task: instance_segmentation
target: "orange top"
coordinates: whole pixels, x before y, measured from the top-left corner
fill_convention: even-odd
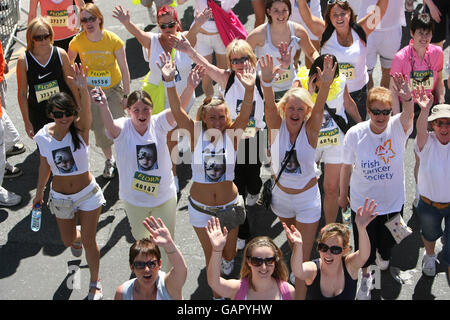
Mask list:
[[[77,16],[74,11],[73,0],[42,0],[38,2],[40,3],[41,16],[48,16],[50,19],[54,33],[54,40],[62,40],[73,36],[79,32],[79,25],[78,21]]]
[[[2,45],[0,40],[0,84],[4,79],[4,68],[5,60],[4,58]],[[0,101],[0,119],[2,116],[2,111],[1,98]]]

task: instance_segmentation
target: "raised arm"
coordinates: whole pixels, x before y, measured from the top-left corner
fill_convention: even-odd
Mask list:
[[[100,110],[100,113],[106,130],[110,137],[113,139],[117,138],[120,135],[122,128],[115,123],[113,117],[109,108],[108,102],[104,93],[102,89],[99,87],[91,90],[91,94],[96,104]]]
[[[80,109],[78,111],[78,118],[75,122],[76,126],[80,131],[85,142],[88,143],[89,139],[89,133],[91,125],[92,120],[91,107],[91,99],[90,94],[88,88],[87,71],[87,67],[84,67],[80,64],[74,64],[73,69],[74,76],[73,81],[76,86],[78,92],[81,99],[79,105]]]
[[[220,275],[222,252],[226,243],[228,232],[226,227],[224,227],[222,232],[218,218],[213,217],[209,222],[208,220],[208,225],[205,229],[210,240],[212,249],[211,256],[207,269],[207,280],[211,289],[223,297],[233,298],[239,289],[240,281],[236,280],[227,280],[221,277]]]
[[[156,245],[164,249],[172,266],[166,275],[165,280],[165,285],[168,292],[171,297],[178,300],[182,300],[182,289],[187,277],[187,265],[180,251],[174,242],[168,229],[160,218],[156,219],[152,216],[144,219],[143,224],[150,233],[151,239]]]
[[[122,47],[114,52],[118,65],[122,75],[122,81],[124,92],[124,94],[128,96],[130,93],[130,74],[127,61],[124,45]],[[126,108],[127,98],[123,97],[122,101],[122,105],[124,109]]]
[[[402,99],[402,105],[403,109],[400,116],[400,120],[405,133],[413,126],[414,110],[414,103],[412,98],[412,94],[410,89],[409,82],[407,77],[399,73],[395,73],[392,78],[394,83],[393,89],[396,95]]]
[[[345,110],[352,118],[356,123],[363,121],[360,114],[359,115],[359,111],[355,102],[349,93],[347,85],[346,84],[344,91],[344,106]]]
[[[58,48],[62,62],[62,68],[64,77],[64,81],[65,81],[72,94],[77,105],[80,109],[81,105],[80,96],[78,90],[78,86],[73,82],[74,72],[73,65],[70,61],[67,53],[64,49],[60,48]]]
[[[371,247],[369,237],[366,229],[368,224],[379,214],[374,212],[377,206],[374,200],[371,200],[369,204],[369,198],[366,198],[364,205],[364,207],[359,207],[356,213],[355,220],[356,225],[358,230],[359,240],[359,249],[355,252],[347,256],[346,261],[346,265],[351,275],[357,276],[359,270],[366,262],[370,255]]]
[[[417,135],[416,136],[416,141],[419,151],[423,151],[422,150],[426,143],[429,135],[428,130],[428,118],[430,110],[433,105],[434,98],[433,95],[427,96],[422,85],[421,90],[416,90],[415,95],[416,101],[420,108],[420,113],[416,122]]]
[[[386,12],[389,0],[383,0],[379,0],[374,8],[374,9],[365,16],[358,20],[358,24],[363,28],[367,36],[375,30],[378,25],[385,14]],[[390,0],[391,1],[399,1],[397,0]]]
[[[128,32],[130,32],[139,42],[144,48],[150,49],[151,43],[150,36],[133,23],[131,21],[130,17],[129,10],[125,10],[121,5],[114,7],[112,16],[118,20],[123,25],[124,25]]]
[[[256,77],[256,72],[255,68],[251,65],[249,61],[244,62],[244,68],[242,74],[236,72],[236,75],[239,80],[244,86],[245,90],[244,98],[242,102],[242,107],[240,112],[231,127],[233,129],[239,129],[244,130],[248,123],[250,115],[252,111],[254,94],[255,85]]]
[[[324,31],[326,27],[325,22],[325,21],[318,17],[316,17],[312,14],[310,9],[308,5],[307,4],[306,0],[298,0],[298,8],[301,16],[308,28],[313,34],[320,38],[321,38]]]
[[[188,32],[185,33],[185,36],[192,46],[195,47],[197,40],[197,35],[199,32],[203,24],[211,18],[212,18],[212,11],[210,8],[206,7],[202,12],[198,12],[196,9],[196,13],[194,17],[194,22],[190,28]]]
[[[322,124],[324,110],[324,106],[328,97],[330,86],[334,79],[335,72],[337,67],[337,63],[333,63],[333,59],[328,54],[324,59],[323,68],[324,68],[323,72],[319,67],[316,74],[318,78],[317,81],[320,81],[321,84],[319,90],[315,103],[310,116],[306,123],[306,131],[308,138],[309,144],[314,148],[316,148],[319,134]]]
[[[319,54],[316,49],[313,45],[308,34],[306,30],[302,25],[295,23],[294,22],[295,28],[295,32],[296,36],[300,38],[299,44],[302,50],[311,61],[314,61],[318,56],[319,58]]]
[[[181,103],[181,108],[185,110],[186,110],[189,104],[191,98],[195,91],[195,90],[200,83],[203,77],[206,72],[206,68],[200,65],[196,65],[190,72],[188,76],[187,81],[186,87],[183,91],[180,97]]]
[[[35,17],[36,19],[37,13],[37,9],[39,1],[40,0],[30,0],[28,14],[28,25]]]

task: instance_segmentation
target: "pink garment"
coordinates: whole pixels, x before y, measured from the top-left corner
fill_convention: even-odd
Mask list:
[[[212,14],[218,30],[220,36],[225,46],[226,47],[232,40],[237,39],[247,39],[248,34],[244,26],[231,9],[227,12],[225,11],[218,5],[212,0],[207,0],[208,4],[212,11]]]
[[[443,49],[436,45],[429,44],[426,50],[424,57],[421,61],[413,47],[413,39],[410,43],[395,54],[390,71],[390,75],[392,76],[397,72],[407,76],[408,81],[410,81],[412,69],[414,68],[415,73],[419,78],[424,75],[426,76],[426,72],[421,74],[420,71],[433,70],[433,81],[431,89],[426,89],[426,93],[428,94],[434,91],[436,87],[436,81],[438,74],[443,68]],[[425,83],[432,84],[428,81],[423,81],[425,87]]]
[[[235,296],[234,300],[245,300],[248,292],[249,286],[249,280],[248,278],[244,278],[242,279],[241,280],[240,287],[238,291]],[[283,300],[292,300],[291,293],[290,295],[288,283],[286,281],[282,281],[278,279],[276,279],[278,287],[279,287],[282,297]]]

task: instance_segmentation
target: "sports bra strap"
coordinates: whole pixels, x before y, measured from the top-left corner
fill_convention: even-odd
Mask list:
[[[280,290],[282,297],[283,300],[292,300],[291,294],[290,294],[289,290],[289,286],[287,282],[286,281],[282,281],[278,279],[277,280],[277,284]]]
[[[249,285],[249,280],[246,276],[246,278],[241,279],[240,286],[235,296],[234,300],[244,300],[248,291]]]

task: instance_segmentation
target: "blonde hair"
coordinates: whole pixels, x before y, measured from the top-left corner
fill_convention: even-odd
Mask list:
[[[93,16],[94,16],[101,21],[100,22],[99,26],[101,30],[103,30],[104,20],[104,18],[100,10],[95,4],[91,3],[88,3],[80,9],[80,15],[81,13],[81,12],[86,11]]]
[[[280,100],[277,105],[278,110],[281,117],[285,119],[285,112],[284,110],[289,98],[296,98],[300,100],[310,108],[310,110],[307,114],[305,120],[306,121],[309,117],[311,113],[314,106],[314,103],[310,94],[306,89],[299,87],[295,87],[297,88],[292,88],[287,91]]]
[[[367,108],[373,104],[375,102],[380,102],[380,103],[388,105],[392,107],[393,99],[392,93],[389,89],[382,87],[377,86],[369,90],[366,103]]]
[[[249,60],[253,67],[256,67],[257,63],[257,58],[253,50],[250,45],[246,40],[240,39],[234,39],[234,40],[230,42],[226,48],[226,55],[227,65],[230,70],[232,69],[231,60],[230,58],[232,54],[233,54],[237,56],[247,56],[250,58]]]
[[[54,33],[48,17],[44,17],[40,16],[35,18],[28,24],[26,35],[27,45],[27,49],[28,51],[32,51],[34,49],[34,45],[33,36],[35,36],[40,27],[45,28],[50,35],[50,43],[53,44]]]
[[[326,225],[320,230],[320,232],[317,241],[319,243],[323,243],[329,239],[333,237],[340,237],[342,240],[343,248],[344,250],[348,248],[350,248],[350,231],[346,225],[339,223],[331,223]]]
[[[206,130],[206,126],[203,122],[202,120],[204,115],[209,111],[215,107],[223,105],[225,109],[226,115],[226,128],[230,128],[232,124],[232,120],[227,105],[226,107],[225,101],[222,97],[218,97],[217,96],[213,97],[208,97],[204,99],[202,105],[200,105],[197,111],[196,117],[196,121],[202,121],[202,123],[203,129]]]
[[[288,270],[286,265],[284,261],[282,252],[279,247],[275,244],[273,240],[266,236],[260,236],[251,240],[247,245],[244,250],[243,255],[243,259],[241,267],[240,276],[241,279],[245,278],[249,278],[249,284],[252,289],[256,289],[255,288],[252,282],[252,273],[251,269],[247,263],[250,263],[248,257],[251,256],[253,249],[260,247],[267,247],[271,248],[274,254],[275,259],[275,263],[274,270],[271,276],[282,281],[287,281],[288,277]]]

